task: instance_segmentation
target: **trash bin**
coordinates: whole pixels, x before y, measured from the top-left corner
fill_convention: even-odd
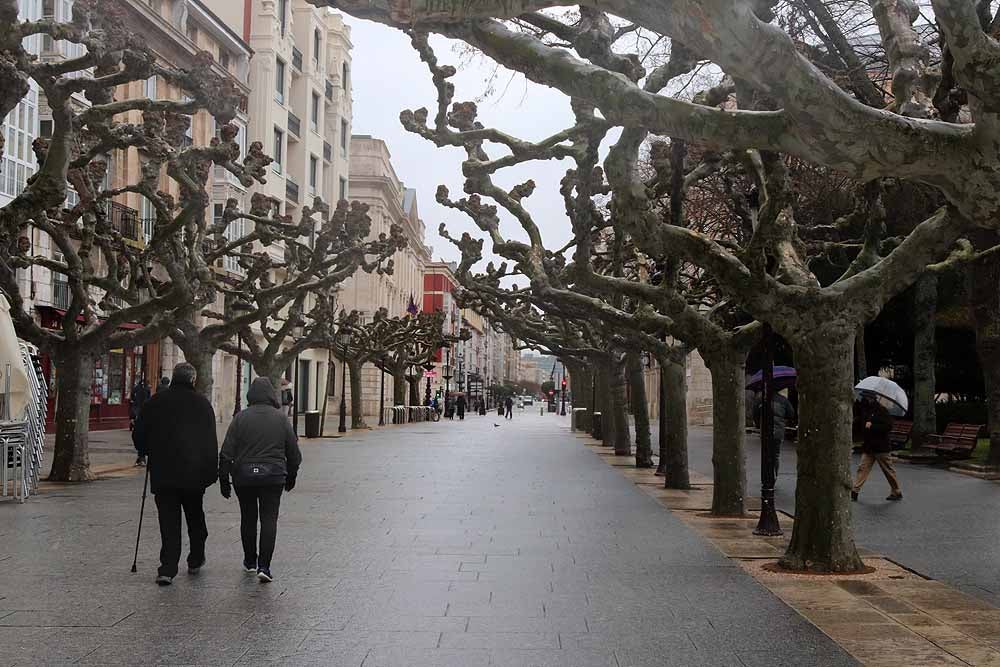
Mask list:
[[[307,411],[305,414],[305,438],[315,438],[320,437],[320,411]]]
[[[497,408],[498,417],[499,416],[504,416],[505,412],[503,404]]]

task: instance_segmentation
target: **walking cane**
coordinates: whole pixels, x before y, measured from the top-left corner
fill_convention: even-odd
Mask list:
[[[139,521],[135,549],[135,553],[133,563],[131,567],[131,573],[137,573],[137,560],[141,531],[143,517],[149,477],[149,459],[147,456],[146,466],[140,511]]]

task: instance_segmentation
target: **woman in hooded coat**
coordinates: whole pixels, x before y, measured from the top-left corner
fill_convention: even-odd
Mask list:
[[[287,417],[282,410],[277,391],[269,378],[257,378],[251,385],[247,397],[248,407],[237,415],[229,426],[219,457],[219,473],[222,495],[228,499],[231,495],[231,488],[235,487],[241,510],[241,534],[244,553],[244,569],[249,572],[256,572],[261,582],[269,582],[273,580],[270,568],[276,541],[276,527],[282,491],[290,491],[295,487],[297,473],[302,459],[295,434]],[[258,517],[260,524],[260,542],[258,551],[257,536]]]

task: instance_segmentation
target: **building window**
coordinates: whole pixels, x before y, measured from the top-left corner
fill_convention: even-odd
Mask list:
[[[275,99],[280,103],[284,104],[285,88],[285,75],[286,65],[280,58],[276,58],[275,83]]]
[[[339,177],[339,200],[347,200],[347,179],[343,177]]]
[[[349,65],[345,61],[342,65],[342,87],[344,91],[348,90],[349,86]]]
[[[192,23],[188,22],[186,29],[186,34],[189,40],[193,43],[197,45],[198,41],[198,30],[196,26]]]
[[[139,217],[143,235],[143,239],[145,243],[149,243],[152,238],[155,226],[156,212],[155,208],[152,202],[144,196],[140,196]]]
[[[150,99],[157,99],[157,78],[155,74],[144,81],[144,96]]]
[[[314,132],[319,132],[320,96],[314,92],[312,93],[311,106],[311,112],[310,116],[311,128]]]
[[[224,69],[229,70],[230,66],[230,57],[228,52],[220,50],[219,59],[219,63]]]
[[[313,194],[316,192],[318,176],[318,157],[311,155],[309,163],[309,185]]]
[[[287,30],[288,4],[288,0],[279,0],[278,5],[280,32],[281,36],[285,37]]]
[[[315,64],[315,69],[319,69],[321,45],[321,34],[319,29],[315,29],[313,37],[313,60]]]
[[[347,120],[342,118],[341,121],[341,144],[342,152],[345,156],[347,154],[348,144],[348,125]]]
[[[282,169],[283,154],[284,134],[280,129],[276,128],[274,129],[273,152],[272,156],[273,160],[272,167],[276,172],[281,173]]]

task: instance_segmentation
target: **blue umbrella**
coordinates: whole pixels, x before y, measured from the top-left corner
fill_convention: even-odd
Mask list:
[[[777,391],[795,386],[797,374],[794,368],[786,366],[775,366],[773,369],[773,377],[775,390]],[[747,389],[756,391],[761,389],[763,385],[763,371],[759,371],[751,377],[746,386]]]

